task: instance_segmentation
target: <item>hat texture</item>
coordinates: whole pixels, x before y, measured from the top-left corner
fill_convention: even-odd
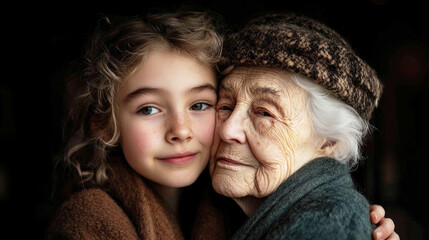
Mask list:
[[[294,14],[280,14],[268,14],[254,19],[238,32],[228,35],[225,40],[224,57],[220,64],[221,69],[232,65],[273,67],[300,74],[322,85],[336,97],[354,108],[364,119],[369,120],[374,109],[377,105],[382,92],[382,85],[373,69],[355,53],[348,43],[336,32],[323,24],[307,17]]]

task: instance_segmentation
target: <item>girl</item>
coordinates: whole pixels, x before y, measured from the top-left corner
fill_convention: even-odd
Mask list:
[[[86,67],[74,86],[69,110],[70,136],[57,169],[64,170],[64,183],[59,184],[62,190],[59,200],[61,204],[53,217],[48,233],[48,239],[177,239],[202,237],[206,239],[225,239],[220,214],[207,203],[197,207],[202,198],[202,188],[210,186],[208,175],[203,174],[197,184],[193,184],[204,170],[207,164],[214,131],[217,82],[214,67],[221,55],[222,38],[217,32],[209,14],[192,12],[179,12],[166,14],[151,14],[143,18],[135,17],[116,26],[108,21],[97,30],[85,55]],[[385,214],[378,209],[373,212],[380,220]],[[194,220],[204,218],[204,224]]]
[[[70,168],[73,180],[64,196],[71,195],[70,199],[63,203],[54,218],[49,232],[51,237],[74,236],[81,238],[135,239],[139,238],[158,239],[183,239],[177,219],[180,189],[194,183],[207,164],[214,131],[217,81],[213,69],[221,54],[222,39],[215,30],[209,16],[201,13],[177,13],[161,15],[149,15],[145,18],[134,18],[116,26],[107,21],[108,30],[98,29],[85,57],[87,64],[82,79],[84,83],[79,94],[70,105],[69,119],[72,123],[71,136],[63,158],[65,166]]]

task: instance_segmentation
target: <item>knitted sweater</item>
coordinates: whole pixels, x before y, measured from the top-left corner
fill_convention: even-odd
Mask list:
[[[348,171],[348,167],[331,158],[319,158],[310,162],[297,171],[286,180],[276,191],[266,198],[262,204],[240,229],[234,235],[233,239],[301,239],[370,239],[373,228],[369,218],[369,205],[364,196],[357,192]]]
[[[53,218],[47,232],[47,239],[155,239],[166,239],[170,240],[177,239],[184,239],[185,235],[174,214],[168,209],[159,195],[150,188],[142,177],[129,167],[123,159],[114,159],[117,161],[111,161],[109,179],[105,187],[89,187],[74,193],[64,202],[60,206]],[[223,217],[205,197],[202,201],[201,193],[195,193],[187,198],[194,198],[200,202],[194,201],[185,208],[180,209],[185,213],[186,222],[189,238],[194,239],[226,239],[223,229]],[[193,219],[204,219],[194,223]]]

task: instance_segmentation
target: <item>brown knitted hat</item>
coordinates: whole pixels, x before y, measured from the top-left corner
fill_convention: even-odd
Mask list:
[[[220,65],[221,69],[233,65],[274,67],[297,73],[314,80],[325,87],[336,97],[353,107],[364,119],[369,120],[373,109],[377,105],[382,92],[382,84],[377,77],[375,72],[360,58],[356,54],[345,40],[337,33],[323,24],[309,18],[292,14],[269,14],[256,18],[239,31],[226,37],[225,44],[224,58]]]

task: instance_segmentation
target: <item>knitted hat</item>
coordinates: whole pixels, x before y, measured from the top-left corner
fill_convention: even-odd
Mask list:
[[[226,37],[225,44],[224,58],[220,65],[220,69],[231,65],[275,67],[300,74],[313,80],[327,89],[336,97],[354,108],[364,119],[369,120],[373,109],[377,105],[382,92],[382,84],[377,77],[375,72],[353,51],[348,43],[337,33],[323,24],[309,18],[292,14],[270,14],[256,18],[239,31]]]

